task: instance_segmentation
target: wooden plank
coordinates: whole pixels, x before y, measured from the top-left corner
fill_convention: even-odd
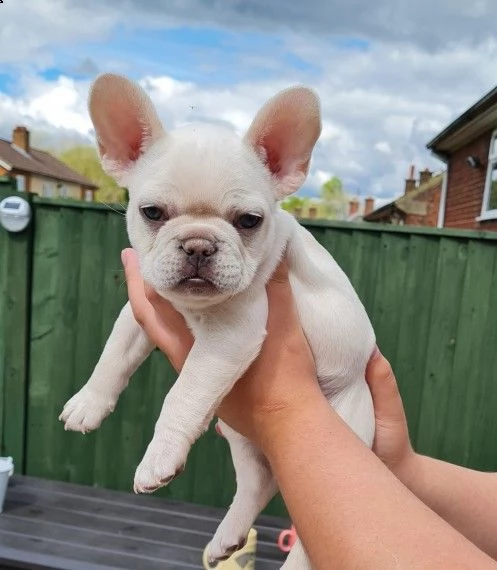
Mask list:
[[[19,477],[15,476],[13,485],[9,489],[10,494],[13,488],[26,495],[32,494],[41,497],[47,495],[52,497],[56,495],[79,498],[82,504],[90,497],[94,500],[119,506],[126,510],[133,508],[147,508],[153,510],[180,511],[185,516],[206,519],[217,519],[224,515],[225,510],[220,508],[210,506],[193,504],[176,500],[159,498],[155,495],[136,495],[132,493],[74,484],[26,476]],[[288,521],[279,517],[260,515],[258,519],[258,527],[263,528],[287,528]],[[87,504],[86,509],[90,508]],[[118,516],[123,515],[119,512]]]
[[[351,254],[354,259],[354,265],[352,270],[353,284],[361,299],[371,319],[373,314],[375,296],[379,275],[379,267],[378,258],[381,247],[381,233],[367,233],[360,233],[361,237],[356,243],[360,253],[356,256],[355,249]]]
[[[5,365],[5,346],[8,336],[7,334],[5,320],[7,292],[7,285],[8,269],[7,271],[9,234],[2,228],[0,228],[0,455],[5,456],[7,453],[4,438],[4,409],[7,404],[5,398],[5,375],[4,371]],[[2,191],[0,188],[0,199],[3,199]]]
[[[79,278],[76,319],[77,348],[75,354],[73,373],[73,393],[80,389],[86,382],[90,376],[102,350],[101,341],[101,326],[102,314],[101,299],[104,276],[105,253],[102,246],[105,242],[105,235],[106,213],[84,210],[82,214],[82,226],[79,258],[74,261],[79,263]],[[77,433],[65,432],[64,436],[65,444],[68,454],[69,481],[91,484],[93,480],[94,454],[94,449],[96,438],[95,431],[84,436]]]
[[[348,275],[352,264],[353,259],[351,255],[350,244],[351,233],[343,230],[331,229],[326,229],[322,238],[321,238],[320,242],[332,255],[335,260],[346,274]]]
[[[141,568],[145,570],[159,568],[201,568],[202,551],[217,527],[223,513],[218,509],[202,507],[151,497],[144,497],[92,488],[16,477],[13,485],[9,487],[5,511],[0,520],[0,561],[20,560],[30,554],[39,564],[43,561],[47,568],[80,568],[82,563],[88,564],[85,568]],[[287,520],[260,516],[255,525],[258,531],[257,568],[268,570],[279,568],[284,558],[276,544],[278,533],[289,524]]]
[[[28,356],[29,316],[30,311],[29,298],[31,283],[31,271],[33,228],[33,221],[22,233],[8,233],[1,227],[3,246],[2,270],[4,271],[2,291],[2,319],[0,323],[0,334],[4,337],[0,349],[0,385],[2,398],[0,424],[2,453],[12,456],[20,472],[24,469],[25,455],[25,432],[27,379],[29,364]],[[0,199],[13,193],[3,190],[0,195]],[[31,202],[30,196],[26,196],[27,201]]]
[[[438,258],[438,238],[421,235],[412,235],[409,241],[409,252],[402,294],[396,311],[400,318],[398,330],[399,335],[397,349],[392,359],[392,363],[403,399],[412,441],[415,446],[418,430],[425,369],[426,355],[431,350],[428,344],[433,300],[433,292],[437,285],[435,281]]]
[[[103,285],[100,297],[101,301],[101,319],[100,354],[112,330],[115,320],[127,300],[126,285],[120,258],[120,251],[128,245],[128,241],[125,228],[125,217],[106,212],[104,252],[105,257]],[[126,490],[131,490],[130,481],[132,471],[126,475],[126,485],[123,484],[123,468],[115,469],[109,469],[109,454],[110,450],[120,458],[122,441],[121,434],[121,402],[118,402],[117,409],[112,415],[103,422],[96,434],[94,452],[95,458],[94,463],[93,484]]]
[[[444,238],[440,241],[433,302],[428,339],[429,350],[426,355],[425,374],[418,431],[416,440],[418,451],[431,456],[447,459],[443,453],[443,445],[445,437],[448,396],[452,388],[452,375],[458,323],[458,312],[457,308],[460,304],[467,258],[467,241]]]
[[[472,468],[485,471],[497,471],[497,455],[494,451],[497,447],[497,425],[495,413],[497,406],[497,395],[495,370],[497,370],[497,327],[496,320],[491,317],[497,313],[497,296],[495,292],[495,285],[497,281],[497,251],[493,245],[491,258],[487,262],[485,269],[491,273],[491,282],[494,287],[491,291],[486,307],[483,298],[483,305],[486,310],[486,316],[481,323],[481,327],[475,336],[475,341],[479,346],[479,365],[476,372],[479,377],[480,389],[473,403],[471,433],[473,441],[470,447],[467,462]]]
[[[484,394],[483,389],[486,383],[485,373],[490,372],[482,361],[480,332],[483,324],[488,317],[488,302],[495,293],[495,284],[492,280],[496,245],[470,240],[468,245],[466,269],[459,303],[458,324],[455,340],[455,350],[450,391],[446,393],[447,407],[445,430],[441,451],[442,457],[461,465],[469,465],[474,446],[479,447],[478,437],[482,435],[481,430],[475,431],[478,423],[473,420],[479,412],[477,405],[483,402]],[[486,272],[481,270],[487,268]]]
[[[58,392],[58,386],[52,383],[52,374],[55,366],[62,366],[67,357],[65,353],[65,342],[72,342],[68,337],[61,345],[54,342],[61,339],[56,337],[60,327],[59,296],[60,280],[65,278],[61,273],[61,267],[59,258],[61,243],[59,235],[59,213],[57,209],[37,209],[33,269],[32,312],[30,347],[31,361],[29,388],[28,428],[27,447],[28,458],[26,467],[29,474],[51,477],[58,475],[53,437],[58,426],[55,402]]]
[[[54,270],[57,274],[57,291],[56,328],[51,338],[50,389],[45,404],[46,416],[44,426],[45,436],[50,443],[51,470],[49,476],[64,480],[70,478],[71,470],[70,457],[65,446],[66,434],[58,418],[65,403],[72,395],[74,385],[73,374],[75,357],[78,349],[77,318],[77,306],[80,278],[79,265],[73,261],[78,259],[81,246],[82,228],[82,213],[74,209],[63,208],[58,210],[58,251],[57,264]]]
[[[399,309],[402,305],[404,282],[408,262],[409,236],[398,236],[394,238],[389,234],[382,234],[378,251],[375,260],[377,266],[376,283],[374,301],[370,309],[370,315],[376,332],[377,342],[382,352],[388,359],[393,360],[397,350],[399,335],[399,331],[402,314]]]

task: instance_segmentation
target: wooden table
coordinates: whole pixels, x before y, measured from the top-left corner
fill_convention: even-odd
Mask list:
[[[220,509],[177,502],[150,496],[136,496],[132,494],[15,475],[10,481],[3,513],[0,516],[0,569],[24,568],[31,569],[95,570],[122,569],[145,570],[202,569],[201,558],[204,547],[210,539],[225,511]],[[262,515],[257,521],[258,543],[256,570],[275,570],[281,567],[284,557],[275,544],[280,531],[290,525],[287,520]]]

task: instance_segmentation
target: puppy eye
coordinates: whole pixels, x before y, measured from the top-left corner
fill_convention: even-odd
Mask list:
[[[252,229],[259,225],[262,221],[263,217],[255,214],[244,214],[239,216],[235,223],[236,227],[243,229]]]
[[[165,221],[168,219],[167,215],[164,210],[158,207],[154,206],[146,206],[141,208],[142,213],[148,220],[156,222],[159,221]]]

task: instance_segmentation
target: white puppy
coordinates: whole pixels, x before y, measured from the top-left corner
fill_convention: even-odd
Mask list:
[[[257,356],[265,336],[268,311],[265,285],[286,248],[292,285],[302,325],[314,355],[321,389],[330,403],[365,443],[371,447],[374,433],[374,415],[371,397],[365,379],[365,369],[376,340],[367,314],[348,279],[332,257],[294,218],[279,208],[278,201],[299,189],[307,175],[311,154],[321,130],[319,102],[314,92],[300,86],[281,92],[263,106],[243,139],[228,130],[199,124],[168,132],[162,126],[150,99],[139,86],[118,75],[101,75],[92,86],[89,103],[103,166],[129,193],[127,228],[132,247],[137,251],[144,278],[183,314],[196,340],[176,383],[165,398],[152,440],[135,474],[135,492],[151,492],[171,481],[184,467],[191,444],[206,430],[222,399]],[[84,432],[95,429],[112,410],[129,379],[153,348],[126,304],[119,316],[89,382],[67,403],[60,417],[67,429]],[[261,450],[224,424],[222,429],[229,442],[237,477],[237,490],[231,506],[209,546],[210,559],[222,559],[242,545],[255,518],[278,490]],[[301,543],[296,543],[283,568],[300,570],[310,567]]]

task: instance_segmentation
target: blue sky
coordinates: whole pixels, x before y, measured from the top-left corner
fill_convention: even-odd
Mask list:
[[[497,13],[491,2],[482,0],[484,8],[468,25],[465,2],[439,0],[439,5],[423,0],[416,7],[380,0],[373,6],[362,0],[347,4],[335,1],[310,0],[302,4],[283,4],[281,0],[243,2],[192,0],[167,5],[156,0],[73,3],[68,0],[13,0],[0,6],[0,136],[9,137],[14,124],[25,124],[32,130],[35,141],[55,149],[82,142],[92,145],[92,132],[84,102],[90,82],[101,71],[121,72],[140,82],[149,92],[168,128],[189,120],[221,122],[242,133],[261,104],[280,89],[299,82],[315,88],[322,100],[323,134],[316,148],[309,178],[303,192],[316,195],[322,182],[334,175],[341,177],[349,193],[363,197],[373,194],[382,202],[400,193],[410,164],[437,170],[443,166],[426,152],[425,144],[432,136],[497,82],[494,65],[497,55],[497,39],[488,18]],[[23,40],[14,51],[11,46],[21,36]]]

